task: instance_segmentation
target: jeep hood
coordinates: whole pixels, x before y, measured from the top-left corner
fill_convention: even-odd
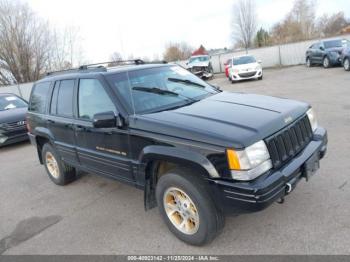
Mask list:
[[[130,127],[141,130],[164,135],[226,147],[243,148],[252,144],[273,134],[291,123],[305,113],[309,107],[308,104],[292,100],[267,96],[250,94],[223,92],[207,98],[188,106],[173,110],[166,111],[138,116],[130,122]]]

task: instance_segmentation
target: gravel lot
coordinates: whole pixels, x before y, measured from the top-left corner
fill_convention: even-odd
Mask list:
[[[28,142],[0,149],[0,254],[180,254],[350,254],[350,118],[350,74],[339,67],[326,70],[317,67],[308,69],[301,67],[265,70],[264,81],[252,81],[232,84],[223,76],[217,76],[212,82],[229,91],[250,92],[284,97],[307,101],[313,105],[318,115],[319,123],[329,130],[329,152],[321,164],[321,168],[309,183],[301,182],[283,205],[275,204],[262,212],[227,218],[223,233],[211,244],[200,248],[187,245],[176,239],[167,229],[156,208],[146,213],[143,208],[143,192],[131,187],[100,177],[89,175],[82,175],[81,179],[65,187],[56,186],[48,178],[43,168],[38,162],[35,149]]]

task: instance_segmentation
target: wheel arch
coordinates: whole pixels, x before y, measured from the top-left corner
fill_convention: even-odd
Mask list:
[[[38,128],[36,129],[35,130],[35,138],[38,156],[39,158],[40,164],[43,164],[42,153],[42,149],[45,143],[50,143],[52,146],[54,141],[53,136],[51,132],[45,128]]]
[[[211,177],[220,177],[215,168],[205,156],[195,152],[174,147],[164,146],[149,146],[144,149],[140,155],[139,162],[144,168],[145,183],[144,186],[144,197],[145,211],[157,206],[155,198],[155,189],[159,176],[176,167],[179,167],[191,170],[195,170],[196,173],[204,179]]]

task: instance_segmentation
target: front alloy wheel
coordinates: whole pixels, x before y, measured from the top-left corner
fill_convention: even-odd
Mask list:
[[[346,71],[350,71],[350,62],[349,58],[346,58],[344,61],[344,68]]]
[[[170,187],[172,188],[167,189],[164,195],[163,199],[163,203],[167,215],[172,224],[180,231],[185,234],[190,235],[194,234],[198,231],[200,220],[199,222],[199,217],[197,207],[191,199],[185,192],[180,189],[175,187]]]

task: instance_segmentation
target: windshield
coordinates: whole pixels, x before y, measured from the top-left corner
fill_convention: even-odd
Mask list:
[[[235,58],[233,60],[233,65],[240,65],[244,64],[255,63],[256,61],[254,57],[250,56],[245,56],[241,57]]]
[[[10,95],[6,96],[0,96],[0,111],[2,111],[14,109],[19,108],[23,108],[27,107],[27,103],[21,99],[16,96]]]
[[[192,57],[189,59],[189,63],[200,62],[204,62],[209,61],[209,56],[201,56],[197,57]]]
[[[178,66],[163,66],[153,68],[137,70],[113,74],[106,76],[107,80],[114,89],[122,96],[125,106],[129,109],[131,113],[139,114],[157,112],[187,105],[195,102],[210,95],[218,93],[216,89],[186,70]]]
[[[334,40],[330,41],[326,41],[324,42],[324,46],[326,49],[330,48],[339,47],[343,47],[343,45],[342,40]]]

